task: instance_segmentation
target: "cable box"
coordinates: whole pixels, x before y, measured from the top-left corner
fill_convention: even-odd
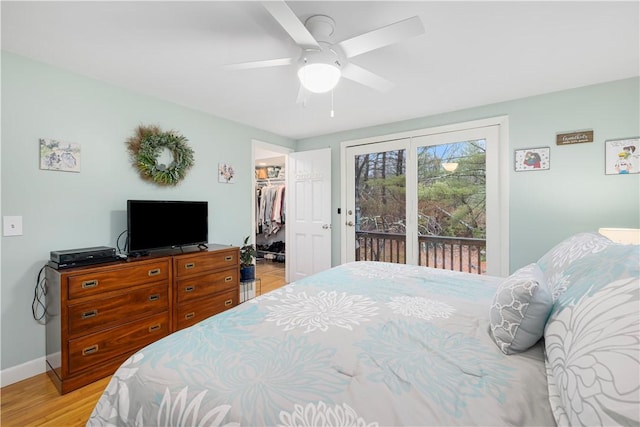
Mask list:
[[[93,265],[110,262],[117,261],[122,258],[116,257],[111,258],[101,258],[84,261],[75,262],[67,263],[57,263],[53,261],[48,261],[48,266],[58,270],[76,267],[80,267]]]
[[[102,246],[98,247],[94,247],[66,250],[51,251],[50,254],[49,266],[56,269],[61,269],[102,263],[114,261],[119,259],[116,255],[116,249],[111,247]]]

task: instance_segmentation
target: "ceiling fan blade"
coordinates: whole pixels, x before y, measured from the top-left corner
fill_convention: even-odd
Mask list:
[[[403,40],[423,34],[425,31],[421,20],[417,15],[410,18],[400,21],[337,43],[342,49],[345,55],[349,58],[380,48],[399,42]]]
[[[374,89],[380,92],[387,92],[392,89],[395,85],[394,83],[380,76],[352,63],[347,63],[342,69],[342,75],[343,77]]]
[[[304,49],[321,49],[319,44],[299,19],[284,1],[266,1],[261,3],[290,36],[294,41]]]
[[[298,93],[296,103],[298,104],[302,104],[305,108],[307,104],[311,94],[301,85],[300,85]]]
[[[223,69],[230,70],[240,70],[262,68],[289,65],[294,62],[294,58],[279,58],[281,59],[264,60],[239,63],[234,64],[230,64],[222,66]]]

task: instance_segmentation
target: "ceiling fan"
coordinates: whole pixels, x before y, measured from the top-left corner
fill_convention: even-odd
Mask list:
[[[390,91],[394,83],[351,62],[350,59],[361,54],[381,48],[424,33],[424,27],[419,17],[415,16],[336,43],[331,42],[335,27],[334,19],[325,15],[312,15],[303,24],[284,1],[266,1],[261,3],[266,9],[301,48],[301,55],[296,58],[283,58],[246,62],[227,65],[222,68],[233,70],[241,70],[289,65],[296,64],[301,85],[298,95],[298,103],[304,103],[310,93],[324,93],[332,90],[342,77],[382,92]]]

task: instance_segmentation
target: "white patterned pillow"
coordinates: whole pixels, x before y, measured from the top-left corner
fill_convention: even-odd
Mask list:
[[[544,282],[544,276],[537,264],[533,263],[518,270],[501,283],[496,291],[490,311],[490,335],[504,354],[511,354],[527,350],[542,337],[546,321],[550,313],[553,304],[551,295]]]
[[[544,333],[550,400],[555,419],[559,425],[640,425],[640,277],[621,278],[600,287],[593,288],[556,309],[549,319]]]
[[[547,286],[551,293],[554,301],[565,292],[572,282],[571,277],[566,274],[566,269],[574,262],[586,256],[600,252],[614,243],[603,235],[593,232],[585,232],[576,234],[564,240],[555,246],[540,258],[537,262],[538,265],[543,272]]]

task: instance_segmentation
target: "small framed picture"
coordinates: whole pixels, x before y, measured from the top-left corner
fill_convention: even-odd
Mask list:
[[[640,173],[640,137],[633,138],[605,140],[605,175],[622,174],[636,174]]]
[[[540,147],[538,148],[531,148],[515,150],[515,160],[514,167],[515,171],[527,171],[546,170],[550,169],[550,147]]]
[[[218,183],[235,183],[235,172],[234,168],[231,164],[227,163],[219,163],[218,168]]]
[[[79,144],[50,139],[39,139],[40,147],[40,169],[45,170],[49,170],[69,172],[80,172],[81,148]]]

